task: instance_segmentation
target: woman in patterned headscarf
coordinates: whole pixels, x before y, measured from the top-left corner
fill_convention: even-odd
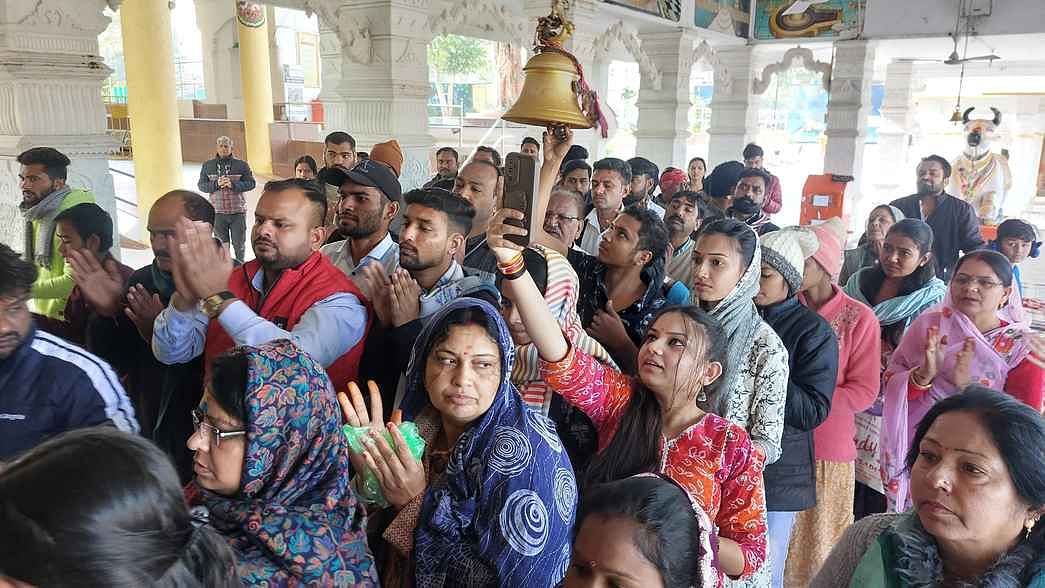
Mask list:
[[[391,447],[379,436],[363,451],[367,465],[378,475],[393,518],[382,534],[391,547],[384,569],[384,586],[557,586],[571,561],[571,540],[578,490],[570,462],[550,420],[526,406],[511,381],[516,348],[498,310],[485,301],[465,297],[454,301],[432,317],[416,343],[407,373],[406,393],[402,405],[404,419],[414,421],[426,444],[421,468],[405,454],[401,435],[394,424],[388,427],[397,447]],[[360,414],[361,402],[346,408],[350,422],[366,423],[369,418]]]
[[[538,352],[527,332],[508,290],[501,287],[503,278],[498,275],[498,289],[502,291],[502,314],[516,347],[516,360],[510,379],[529,406],[542,412],[554,422],[576,472],[581,475],[597,449],[597,433],[589,418],[553,392],[541,376]],[[535,244],[522,252],[528,270],[544,297],[545,302],[572,345],[580,349],[600,362],[615,368],[616,364],[600,343],[590,336],[583,328],[577,310],[577,302],[579,287],[577,274],[566,258],[554,250]]]
[[[244,585],[270,585],[377,586],[377,575],[365,538],[366,516],[348,484],[348,445],[341,431],[338,404],[325,370],[289,340],[278,340],[255,347],[237,347],[214,360],[209,382],[199,407],[193,414],[196,430],[187,443],[195,453],[195,478],[186,490],[197,520],[204,520],[225,537],[237,556],[237,570]]]

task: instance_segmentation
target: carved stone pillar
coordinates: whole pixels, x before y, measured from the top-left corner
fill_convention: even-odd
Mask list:
[[[113,181],[108,170],[108,156],[117,143],[106,134],[106,115],[101,93],[102,83],[111,72],[100,57],[97,38],[110,22],[103,14],[105,0],[7,0],[0,4],[0,157],[0,240],[21,251],[23,247],[23,221],[19,209],[21,194],[17,177],[20,167],[15,159],[19,153],[31,147],[51,146],[66,154],[72,161],[67,184],[92,191],[100,205],[114,218],[114,236],[118,238]]]
[[[874,186],[880,194],[899,194],[902,179],[904,184],[909,185],[909,175],[901,172],[907,168],[909,149],[913,138],[916,134],[915,105],[914,95],[920,82],[914,77],[915,65],[910,62],[891,62],[886,69],[885,94],[881,110],[881,122],[878,133],[879,137],[878,147],[881,163],[881,170],[888,173],[879,173],[875,179]]]
[[[429,155],[435,140],[428,131],[427,102],[430,92],[426,46],[433,36],[429,27],[431,0],[312,0],[305,3],[305,9],[318,13],[321,26],[321,49],[323,84],[320,98],[324,103],[325,127],[327,131],[342,130],[354,135],[359,150],[368,150],[376,143],[395,138],[403,148],[404,160],[400,181],[405,191],[419,186],[429,178]]]
[[[727,161],[740,159],[743,148],[754,136],[757,126],[757,100],[752,94],[752,82],[756,76],[753,52],[753,48],[749,46],[741,46],[720,49],[716,52],[722,67],[715,69],[709,135],[709,148],[708,161],[710,166]]]
[[[638,128],[635,134],[637,141],[636,154],[652,161],[662,168],[667,166],[686,167],[687,141],[690,135],[688,120],[689,110],[692,104],[689,89],[690,71],[692,64],[693,38],[682,30],[663,33],[640,33],[642,49],[649,57],[654,69],[650,68],[648,63],[639,62],[641,78],[638,100]]]
[[[862,41],[840,41],[835,44],[835,57],[832,72],[825,133],[827,139],[825,149],[824,173],[851,175],[857,179],[847,188],[846,210],[850,210],[860,201],[863,166],[864,143],[866,136],[867,117],[870,105],[870,87],[873,75],[875,49],[873,42]]]

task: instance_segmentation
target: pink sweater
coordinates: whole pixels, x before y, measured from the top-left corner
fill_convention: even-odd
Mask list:
[[[856,459],[854,415],[870,407],[878,395],[881,379],[881,337],[879,324],[873,310],[845,294],[838,285],[832,285],[834,296],[817,311],[831,326],[837,337],[839,353],[836,387],[828,418],[814,430],[815,458],[820,461],[839,462],[852,462]],[[800,301],[808,306],[804,294],[799,294]]]

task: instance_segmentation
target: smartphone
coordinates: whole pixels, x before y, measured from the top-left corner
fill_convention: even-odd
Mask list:
[[[505,223],[524,228],[531,232],[526,235],[509,235],[505,237],[510,241],[524,247],[530,245],[530,235],[532,231],[532,216],[539,178],[539,172],[536,158],[518,152],[510,153],[506,156],[504,167],[504,184],[502,202],[502,207],[509,208],[523,212],[524,216],[523,220],[509,219]]]

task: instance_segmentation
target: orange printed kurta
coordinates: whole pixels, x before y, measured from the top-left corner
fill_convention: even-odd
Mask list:
[[[710,412],[675,438],[661,440],[660,471],[683,486],[702,507],[718,528],[718,534],[739,544],[745,561],[742,578],[748,577],[762,566],[766,555],[767,531],[763,477],[764,459],[760,451],[756,451],[744,429]],[[617,431],[626,408],[639,382],[573,348],[560,362],[541,362],[541,376],[553,389],[590,418],[598,431],[600,452],[606,447]]]

